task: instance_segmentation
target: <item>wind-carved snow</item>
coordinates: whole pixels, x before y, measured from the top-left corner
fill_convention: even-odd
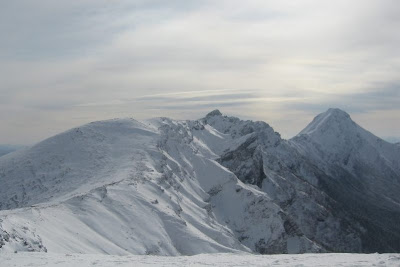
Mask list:
[[[151,120],[143,123],[129,119],[92,123],[53,137],[38,144],[25,153],[17,154],[0,162],[1,178],[6,186],[1,187],[1,196],[0,228],[2,232],[2,251],[26,250],[65,253],[100,253],[124,255],[130,254],[185,255],[204,253],[243,251],[292,252],[319,251],[320,247],[305,237],[286,232],[284,225],[287,216],[282,211],[266,194],[239,181],[233,173],[214,160],[219,150],[225,149],[233,139],[209,126],[205,126],[198,122],[173,121],[168,119]],[[287,239],[298,237],[299,246],[293,250],[287,251]],[[211,144],[223,144],[214,151],[207,147]]]
[[[6,162],[2,162],[3,177],[11,177],[11,173],[18,173],[6,182],[12,183],[1,193],[3,207],[22,207],[22,209],[1,212],[1,229],[7,234],[28,224],[32,225],[27,231],[34,233],[34,237],[30,238],[21,234],[4,242],[2,250],[29,249],[40,237],[46,250],[52,252],[108,253],[122,255],[132,253],[136,254],[183,255],[211,252],[226,252],[238,250],[249,251],[235,239],[229,229],[212,219],[206,209],[208,194],[201,187],[174,158],[180,151],[167,152],[160,149],[162,132],[155,132],[144,124],[133,120],[114,120],[86,125],[50,139],[34,147],[29,153],[9,160],[27,163],[19,166],[17,172]],[[42,185],[32,192],[25,188],[19,196],[20,187],[26,188],[26,175],[30,172],[29,181]],[[224,182],[232,174],[221,169],[217,182]],[[206,168],[213,163],[204,158],[203,163]],[[19,247],[20,242],[28,245]],[[34,203],[35,207],[26,207]]]
[[[282,139],[267,123],[247,121],[222,115],[217,109],[201,119],[193,121],[178,121],[165,118],[157,118],[141,122],[131,119],[119,119],[90,123],[50,138],[29,149],[0,157],[0,252],[33,251],[65,253],[180,255],[227,252],[286,253],[321,252],[360,252],[373,250],[398,251],[399,230],[394,222],[399,214],[397,190],[399,168],[398,151],[355,124],[345,112],[332,110],[318,116],[301,134],[289,141]],[[357,203],[372,204],[372,214],[363,206],[347,209],[342,206],[348,199],[342,196],[341,191],[359,196],[364,194]],[[357,169],[359,164],[372,164],[372,177]],[[355,182],[369,190],[354,190],[354,177],[361,177],[366,180]],[[387,240],[377,239],[375,246],[369,238],[383,234]],[[341,180],[351,175],[350,186]],[[386,212],[392,212],[392,218],[381,217]],[[393,190],[383,188],[392,181]],[[393,231],[392,239],[386,236],[386,231]],[[373,176],[380,171],[384,173],[380,176]]]

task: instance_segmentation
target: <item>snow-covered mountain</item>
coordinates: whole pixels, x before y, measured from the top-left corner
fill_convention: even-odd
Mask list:
[[[140,122],[133,119],[118,119],[91,123],[50,138],[28,149],[16,152],[0,157],[0,251],[43,251],[69,253],[188,255],[203,253],[243,251],[247,252],[270,253],[393,251],[400,251],[400,229],[394,222],[399,221],[399,165],[400,151],[397,146],[384,142],[356,125],[347,114],[339,110],[330,110],[320,115],[296,137],[286,141],[265,122],[244,121],[234,117],[223,116],[217,109],[201,119],[193,121],[178,121],[165,118],[158,118]]]
[[[357,125],[346,112],[336,109],[331,109],[317,116],[300,134],[290,141],[299,151],[327,174],[327,176],[321,176],[319,180],[319,188],[337,202],[341,209],[345,210],[349,217],[354,218],[360,225],[362,230],[361,237],[364,251],[400,251],[400,151],[397,146],[381,139]]]
[[[23,148],[24,148],[24,146],[12,145],[0,145],[0,157],[7,154]]]

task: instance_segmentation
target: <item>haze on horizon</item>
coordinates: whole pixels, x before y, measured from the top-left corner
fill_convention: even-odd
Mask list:
[[[133,117],[137,119],[164,116],[180,119],[196,119],[216,108],[227,114],[249,119],[266,121],[286,138],[295,135],[309,123],[315,115],[331,107],[340,108],[348,112],[357,123],[378,136],[400,138],[400,13],[400,2],[396,0],[346,1],[309,0],[293,1],[251,0],[247,1],[225,0],[214,1],[106,0],[57,1],[45,0],[19,0],[0,2],[0,71],[1,75],[0,92],[0,144],[32,144],[57,133],[88,122],[118,117]]]

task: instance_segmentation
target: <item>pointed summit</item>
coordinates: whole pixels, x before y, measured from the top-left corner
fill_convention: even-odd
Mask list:
[[[336,116],[334,117],[350,118],[350,115],[346,112],[338,108],[330,108],[325,112],[320,114],[323,115],[321,114]]]
[[[307,147],[306,151],[314,151],[314,157],[320,159],[324,159],[329,162],[341,162],[352,167],[351,158],[356,162],[364,162],[365,166],[375,166],[379,161],[382,166],[390,166],[391,170],[396,172],[400,171],[400,165],[396,163],[399,156],[396,146],[381,139],[363,128],[353,121],[347,113],[339,109],[330,109],[325,112],[318,115],[314,119],[307,127],[296,136],[292,140],[300,146]],[[379,169],[377,166],[375,169]]]
[[[216,116],[222,116],[222,113],[217,109],[216,109],[212,111],[206,115],[206,118],[208,118]]]
[[[328,131],[340,131],[348,127],[352,127],[357,126],[351,119],[349,114],[342,110],[337,108],[331,108],[326,111],[316,116],[310,124],[299,133],[299,135],[305,134],[308,135],[313,135],[317,133],[322,133]]]

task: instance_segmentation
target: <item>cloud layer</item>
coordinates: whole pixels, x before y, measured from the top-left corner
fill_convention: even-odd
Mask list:
[[[127,116],[141,119],[157,116],[169,116],[177,118],[199,118],[213,108],[220,108],[223,112],[241,117],[267,121],[286,138],[295,135],[318,113],[330,107],[338,107],[347,110],[357,122],[380,136],[400,136],[400,126],[395,125],[400,119],[400,32],[400,4],[397,0],[345,1],[310,0],[292,1],[253,0],[247,1],[171,1],[85,0],[79,1],[23,0],[19,1],[3,1],[0,5],[0,72],[2,76],[0,86],[0,120],[3,124],[0,134],[0,143],[32,143],[73,126],[95,120]]]

